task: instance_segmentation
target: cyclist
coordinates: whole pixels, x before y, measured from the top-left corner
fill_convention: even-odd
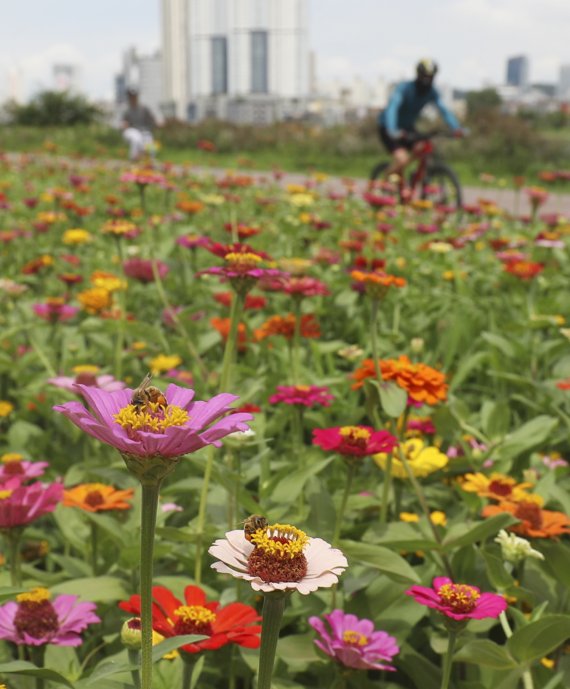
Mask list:
[[[127,90],[128,107],[123,116],[123,137],[129,145],[129,159],[134,162],[141,157],[145,150],[150,150],[152,155],[154,145],[153,132],[156,127],[156,121],[151,111],[146,106],[139,104],[138,96],[138,92],[134,87]]]
[[[424,59],[417,64],[415,80],[398,84],[391,96],[386,108],[380,114],[378,120],[378,128],[379,138],[391,155],[391,163],[385,174],[388,178],[391,174],[396,174],[403,180],[403,171],[413,156],[415,147],[417,143],[414,137],[416,133],[415,124],[423,108],[429,104],[435,105],[438,109],[447,125],[452,129],[455,136],[459,137],[463,136],[463,131],[456,117],[444,104],[439,93],[432,84],[438,69],[437,63],[429,59]]]

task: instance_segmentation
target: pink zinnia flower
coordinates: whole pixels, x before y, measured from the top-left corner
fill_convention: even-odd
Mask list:
[[[35,303],[32,308],[35,314],[41,318],[51,323],[62,322],[72,319],[79,311],[79,307],[72,306],[64,303],[63,299],[57,298],[48,299],[48,298],[45,303]]]
[[[176,241],[177,244],[185,248],[192,249],[199,247],[206,247],[210,244],[211,240],[206,236],[202,235],[186,234],[178,237]]]
[[[50,484],[43,484],[38,482],[27,486],[19,485],[19,481],[12,476],[5,485],[0,487],[0,530],[9,529],[26,525],[48,513],[53,512],[63,498],[63,485],[60,481]]]
[[[502,596],[491,593],[481,593],[479,588],[464,584],[456,584],[446,577],[436,577],[433,581],[433,587],[413,586],[404,593],[413,597],[417,602],[437,610],[446,616],[456,620],[495,618],[507,609],[507,602]]]
[[[302,277],[288,276],[281,280],[279,285],[276,289],[281,292],[300,298],[316,296],[325,296],[330,295],[330,291],[324,283],[317,279],[305,276]]]
[[[231,433],[248,429],[246,422],[252,419],[250,414],[236,413],[225,416],[231,410],[229,405],[237,399],[235,395],[222,393],[207,401],[192,401],[195,394],[193,390],[170,384],[164,394],[167,404],[146,405],[138,409],[132,403],[133,389],[109,392],[83,385],[75,385],[93,411],[91,412],[78,402],[71,402],[53,407],[55,411],[61,412],[86,433],[126,454],[141,457],[159,456],[169,458],[178,457],[195,451],[209,444],[220,446],[222,438]]]
[[[329,406],[334,399],[327,386],[297,385],[295,386],[277,386],[277,392],[269,398],[269,404],[277,404],[281,403],[289,405],[296,405],[309,407],[318,406]]]
[[[96,605],[90,602],[78,602],[78,597],[73,595],[59,595],[51,602],[49,592],[43,588],[36,588],[29,592],[17,596],[17,602],[11,601],[0,607],[0,638],[20,645],[39,646],[47,644],[53,644],[61,646],[78,646],[83,642],[79,634],[91,624],[99,623],[100,619],[94,612]]]
[[[59,376],[48,379],[48,383],[60,388],[67,390],[74,393],[78,392],[76,385],[81,384],[92,387],[98,388],[107,392],[111,392],[125,388],[126,384],[124,382],[117,380],[110,374],[96,375],[96,372],[82,371],[74,377],[68,376]]]
[[[0,482],[3,483],[12,479],[16,479],[21,483],[27,482],[26,481],[43,475],[45,468],[49,466],[48,462],[33,462],[24,460],[23,456],[17,453],[6,453],[0,457]]]
[[[397,201],[395,197],[391,196],[380,195],[369,192],[363,194],[363,199],[370,205],[375,208],[380,208],[394,206],[396,205]]]
[[[375,431],[371,428],[366,426],[345,426],[313,430],[313,444],[320,446],[323,450],[336,452],[340,454],[360,457],[374,454],[391,452],[398,443],[397,439],[386,431]]]
[[[371,669],[395,671],[394,667],[384,663],[392,661],[393,656],[397,654],[400,650],[395,638],[384,631],[375,631],[373,621],[366,619],[360,619],[352,614],[347,614],[336,608],[332,613],[323,615],[330,627],[330,632],[321,618],[313,616],[309,618],[309,623],[320,635],[322,639],[315,639],[314,643],[325,653],[348,668],[367,670]]]
[[[153,261],[139,258],[133,258],[126,260],[123,264],[124,274],[143,283],[149,283],[155,281],[155,276],[153,270]],[[168,274],[169,268],[167,264],[161,261],[156,261],[156,266],[159,277],[162,279]]]

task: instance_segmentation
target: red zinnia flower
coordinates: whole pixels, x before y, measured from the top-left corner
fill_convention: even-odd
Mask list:
[[[280,335],[289,340],[293,338],[295,326],[295,317],[292,313],[284,317],[280,316],[274,316],[270,318],[259,328],[255,330],[255,336],[258,341],[264,340],[268,337],[275,335]],[[319,325],[314,314],[306,314],[301,316],[301,336],[307,338],[318,338],[321,334]]]
[[[197,586],[187,586],[184,591],[184,602],[177,599],[167,588],[160,586],[153,586],[153,629],[166,638],[190,634],[204,635],[209,638],[179,647],[188,653],[198,653],[205,650],[215,650],[230,643],[234,643],[247,648],[259,648],[261,626],[255,624],[260,618],[253,607],[237,602],[221,607],[218,601],[207,602],[205,592]],[[139,595],[133,595],[128,601],[119,603],[120,608],[131,614],[140,616],[141,608]]]
[[[313,430],[313,444],[320,446],[324,450],[337,452],[338,454],[357,456],[361,457],[378,453],[390,453],[398,443],[397,439],[386,431],[375,431],[371,428],[366,426],[345,426]]]

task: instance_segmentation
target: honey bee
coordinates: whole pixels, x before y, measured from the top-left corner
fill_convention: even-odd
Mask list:
[[[260,529],[264,529],[268,526],[268,522],[266,518],[260,515],[252,515],[244,520],[244,535],[247,541],[251,542],[251,538],[254,533]]]
[[[161,390],[155,386],[150,385],[151,378],[151,374],[147,372],[147,374],[140,384],[133,392],[131,404],[139,411],[148,404],[151,403],[157,404],[164,407],[168,406],[167,400]]]

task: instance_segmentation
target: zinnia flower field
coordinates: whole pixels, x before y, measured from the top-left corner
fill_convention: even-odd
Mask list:
[[[520,190],[520,216],[484,200],[458,211],[424,199],[401,206],[390,183],[363,193],[352,181],[309,174],[303,184],[287,184],[278,174],[261,177],[228,172],[216,176],[162,163],[151,169],[33,154],[0,156],[0,533],[0,686],[12,689],[324,689],[556,689],[570,686],[570,300],[570,219],[539,210],[546,197],[534,188]]]

